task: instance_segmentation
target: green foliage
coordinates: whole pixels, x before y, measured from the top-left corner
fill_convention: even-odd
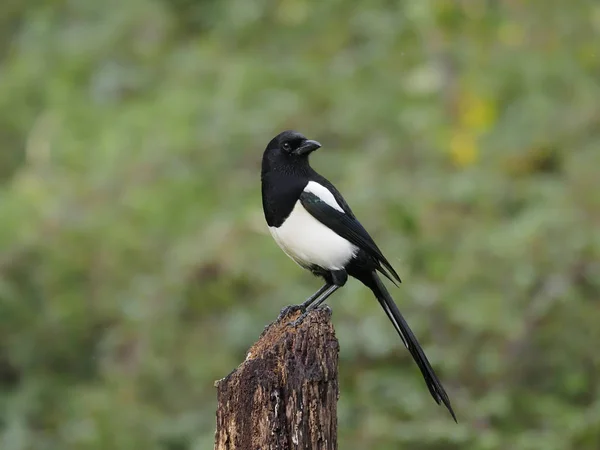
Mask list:
[[[600,308],[600,60],[598,50],[600,7],[593,1],[459,2],[448,0],[382,1],[230,0],[193,2],[185,0],[78,1],[42,0],[0,4],[0,446],[1,450],[211,449],[216,409],[213,381],[233,370],[262,329],[287,304],[300,302],[319,285],[287,259],[265,232],[259,194],[260,157],[267,140],[283,129],[295,128],[325,144],[312,163],[345,192],[354,209],[401,274],[405,284],[392,291],[448,389],[460,422],[458,426],[431,400],[417,370],[375,302],[361,285],[351,282],[330,301],[341,346],[340,449],[598,449],[600,444]]]

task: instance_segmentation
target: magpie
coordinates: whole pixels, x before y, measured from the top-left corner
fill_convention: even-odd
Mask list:
[[[312,169],[309,163],[309,155],[322,146],[318,141],[308,139],[299,132],[289,130],[281,133],[270,141],[263,154],[261,176],[263,211],[269,229],[278,246],[297,264],[325,281],[324,285],[300,306],[303,311],[317,308],[332,294],[346,283],[349,276],[356,278],[372,291],[421,371],[431,395],[438,404],[443,403],[455,421],[457,420],[448,396],[415,336],[402,315],[378,274],[382,274],[396,285],[401,282],[400,277],[354,214],[340,193],[329,181]]]

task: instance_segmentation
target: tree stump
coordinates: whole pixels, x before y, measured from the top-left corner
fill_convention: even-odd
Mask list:
[[[339,345],[331,322],[331,312],[328,308],[311,311],[297,324],[290,324],[301,315],[297,307],[288,307],[282,311],[278,319],[264,330],[259,339],[250,349],[244,362],[228,376],[215,383],[218,393],[217,427],[215,437],[215,450],[337,450],[337,417],[338,381],[337,377]]]

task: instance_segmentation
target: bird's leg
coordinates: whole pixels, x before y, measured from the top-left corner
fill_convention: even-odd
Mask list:
[[[304,302],[300,305],[299,305],[301,310],[304,311],[322,294],[331,286],[331,285],[332,284],[327,282],[317,291],[312,295]]]
[[[331,286],[331,282],[326,282],[323,286],[306,300],[306,301],[299,305],[293,305],[287,306],[281,310],[277,320],[279,320],[284,317],[288,315],[292,312],[299,310],[304,314],[307,309],[322,293],[326,291],[329,286]]]
[[[330,286],[316,299],[314,301],[307,309],[307,312],[314,309],[318,308],[326,299],[338,289],[342,286],[336,285],[335,284]]]
[[[290,325],[294,326],[300,323],[306,316],[310,306],[317,299],[333,285],[327,281],[321,288],[312,295],[304,302],[300,305],[294,306],[289,306],[285,308],[280,312],[280,318],[286,315],[293,310],[299,310],[303,313],[295,320],[289,323]]]
[[[343,269],[338,271],[332,271],[326,276],[327,281],[325,285],[323,286],[305,302],[301,306],[301,308],[305,308],[304,312],[295,320],[288,324],[294,326],[301,322],[307,316],[308,312],[317,308],[330,296],[338,289],[344,285],[348,278],[347,272]]]
[[[307,310],[317,309],[322,303],[326,301],[328,297],[332,294],[339,288],[345,285],[349,276],[345,270],[338,270],[336,271],[331,271],[329,275],[332,281],[332,285],[327,289],[323,290],[323,291],[319,298],[315,299]]]

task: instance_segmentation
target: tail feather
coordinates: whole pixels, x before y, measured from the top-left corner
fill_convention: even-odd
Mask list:
[[[398,275],[397,275],[394,270],[394,275],[390,275],[390,273],[384,267],[380,265],[376,270],[377,270],[389,280],[397,287],[398,287],[398,283],[401,283],[401,281]]]
[[[424,378],[431,395],[438,404],[443,403],[446,407],[456,422],[456,416],[452,408],[449,398],[436,374],[430,364],[425,354],[412,331],[398,309],[396,305],[379,276],[374,271],[372,275],[374,283],[371,288],[385,312],[418,366]]]

